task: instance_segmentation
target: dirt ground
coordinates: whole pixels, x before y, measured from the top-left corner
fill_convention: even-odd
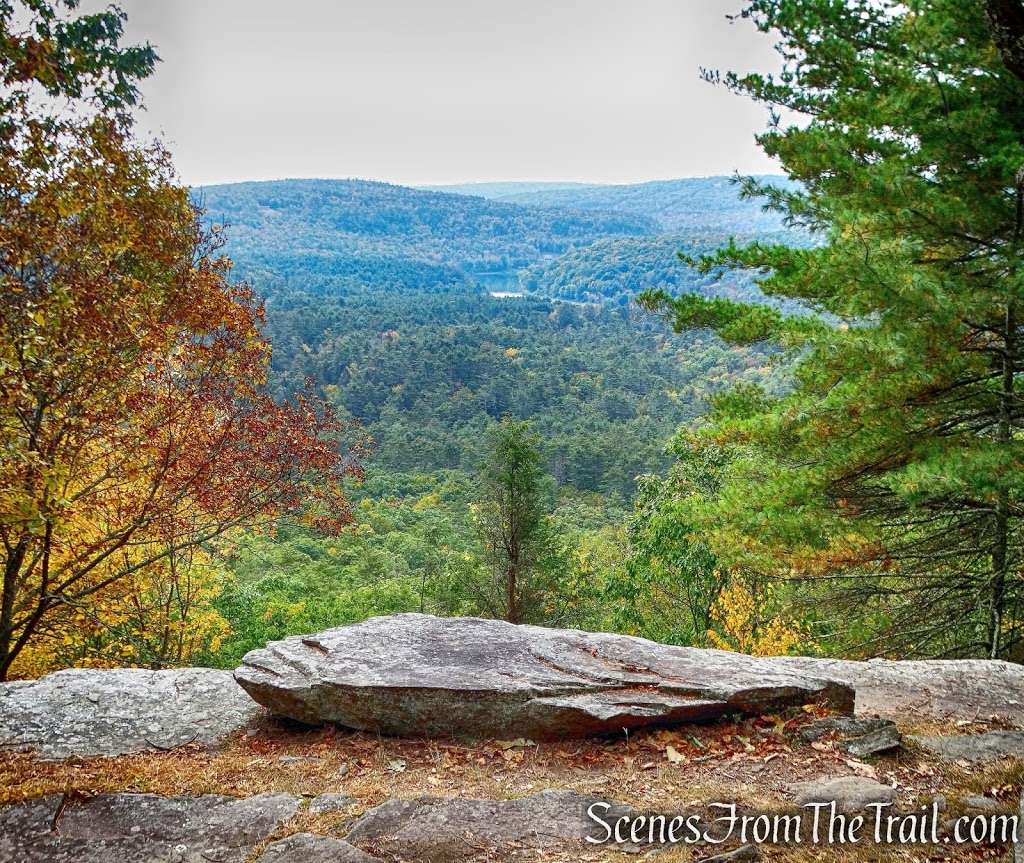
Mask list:
[[[112,791],[148,792],[169,795],[219,794],[241,796],[280,790],[311,798],[324,792],[343,792],[357,801],[344,811],[317,816],[303,811],[274,838],[303,830],[343,836],[353,818],[389,798],[429,796],[502,799],[522,797],[549,788],[568,789],[654,811],[671,812],[721,801],[771,811],[785,807],[789,783],[823,777],[862,775],[896,787],[901,805],[920,807],[942,795],[948,816],[960,815],[962,798],[981,794],[997,800],[1004,811],[1016,811],[1024,775],[1024,764],[998,765],[985,770],[941,762],[909,747],[894,755],[859,761],[848,756],[829,738],[809,745],[798,736],[800,728],[817,717],[814,710],[641,733],[609,739],[539,743],[517,740],[465,743],[386,738],[334,728],[310,729],[266,719],[212,751],[194,744],[169,751],[119,757],[46,762],[25,754],[0,753],[0,802],[10,802],[55,792],[83,796]],[[876,861],[1007,860],[1008,848],[995,846],[943,847],[859,847],[845,852],[833,847],[774,847],[764,850],[765,859],[787,863],[810,861]],[[579,847],[570,854],[545,853],[538,860],[636,860],[636,856]],[[701,859],[722,849],[689,846],[657,851],[656,859],[668,863]],[[950,733],[982,731],[985,727],[961,724]]]

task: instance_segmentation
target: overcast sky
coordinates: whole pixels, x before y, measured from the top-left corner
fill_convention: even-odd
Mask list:
[[[573,180],[615,182],[777,170],[757,149],[752,136],[765,125],[765,109],[699,80],[699,67],[748,70],[772,65],[771,41],[745,22],[729,23],[724,16],[741,8],[742,0],[290,0],[119,0],[129,15],[129,38],[153,42],[163,61],[143,89],[147,106],[141,128],[164,134],[184,181],[190,184],[288,177],[361,177],[410,184],[503,180]]]

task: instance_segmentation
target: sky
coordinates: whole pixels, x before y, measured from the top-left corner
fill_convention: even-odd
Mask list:
[[[742,6],[742,0],[282,0],[119,0],[129,17],[127,39],[152,42],[163,61],[142,88],[147,109],[140,117],[140,130],[161,135],[169,145],[183,181],[191,185],[288,177],[360,177],[412,185],[480,181],[547,180],[622,183],[687,176],[771,172],[779,170],[757,147],[753,135],[765,127],[766,109],[700,79],[700,67],[742,71],[773,67],[772,41],[747,22],[725,19]]]

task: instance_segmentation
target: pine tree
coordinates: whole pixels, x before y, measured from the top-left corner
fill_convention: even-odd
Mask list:
[[[482,494],[475,508],[477,526],[492,576],[491,588],[485,591],[485,602],[494,614],[512,623],[537,622],[543,620],[544,595],[551,589],[557,555],[552,528],[545,503],[547,478],[543,468],[538,437],[527,422],[506,417],[492,430],[488,455],[481,472]]]
[[[697,520],[721,563],[809,581],[812,594],[829,584],[829,601],[849,600],[835,615],[858,624],[865,651],[925,655],[1020,656],[1024,650],[1022,559],[1024,496],[1021,383],[1024,270],[1024,86],[1014,69],[1013,15],[998,17],[1015,4],[967,0],[752,0],[742,14],[762,31],[776,33],[784,68],[780,75],[725,75],[726,85],[771,107],[772,124],[758,142],[801,187],[783,190],[745,179],[743,187],[813,236],[810,245],[735,244],[698,263],[705,270],[741,266],[761,271],[761,287],[768,295],[802,300],[814,315],[784,317],[771,307],[650,293],[642,301],[667,313],[677,329],[709,325],[734,343],[776,338],[790,349],[793,387],[779,398],[750,388],[722,398],[694,440],[743,446],[713,503],[701,505]]]

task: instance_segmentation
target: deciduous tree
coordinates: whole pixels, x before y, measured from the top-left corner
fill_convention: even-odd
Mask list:
[[[110,587],[143,573],[153,573],[236,526],[255,525],[283,515],[300,516],[313,525],[334,530],[351,519],[341,483],[360,471],[354,453],[343,453],[338,437],[344,429],[325,406],[305,397],[278,404],[264,392],[270,347],[261,335],[262,309],[247,286],[231,283],[230,262],[218,255],[219,235],[204,230],[186,189],[177,183],[165,149],[135,144],[125,110],[135,99],[134,81],[153,66],[151,49],[118,49],[122,17],[116,10],[79,18],[61,18],[54,10],[77,5],[25,2],[31,29],[15,34],[15,4],[0,3],[0,62],[5,86],[0,134],[0,457],[0,680],[8,676],[21,651],[54,619],[99,604]],[[60,116],[32,97],[40,86],[50,95],[82,100],[86,110]]]

